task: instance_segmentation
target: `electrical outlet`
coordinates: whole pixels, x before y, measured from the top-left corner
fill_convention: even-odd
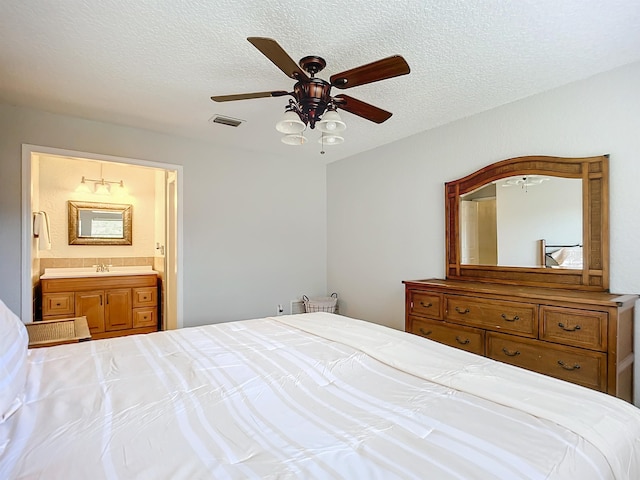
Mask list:
[[[277,307],[277,316],[283,315],[284,311],[283,306],[280,304],[278,304]]]

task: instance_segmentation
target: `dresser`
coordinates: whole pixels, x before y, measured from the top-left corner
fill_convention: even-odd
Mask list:
[[[454,280],[429,279],[405,282],[406,304],[405,331],[470,352],[617,396],[632,402],[633,376],[633,312],[637,295],[618,295],[608,293]]]
[[[41,278],[42,304],[43,320],[51,320],[72,317],[86,317],[92,340],[158,331],[158,297],[157,276],[155,272],[153,274],[135,275],[117,275],[61,278]]]

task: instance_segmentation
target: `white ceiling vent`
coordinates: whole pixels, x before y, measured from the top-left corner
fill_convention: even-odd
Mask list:
[[[237,127],[246,121],[244,120],[238,119],[217,114],[212,117],[208,120],[212,123],[220,124],[235,127]]]

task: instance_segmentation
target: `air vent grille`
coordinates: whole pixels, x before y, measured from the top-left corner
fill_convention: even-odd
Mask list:
[[[244,120],[234,118],[221,115],[214,115],[210,120],[211,123],[219,124],[233,127],[237,127],[243,123],[244,123]]]

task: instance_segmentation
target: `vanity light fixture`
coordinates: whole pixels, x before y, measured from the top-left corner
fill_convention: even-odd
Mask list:
[[[125,192],[125,189],[123,180],[115,181],[108,181],[103,178],[97,179],[92,179],[82,176],[81,182],[76,189],[76,192],[83,193],[94,193],[98,195],[111,195],[112,193],[121,194]],[[94,182],[93,191],[89,186],[88,182]],[[116,191],[112,192],[111,185],[117,185]]]

